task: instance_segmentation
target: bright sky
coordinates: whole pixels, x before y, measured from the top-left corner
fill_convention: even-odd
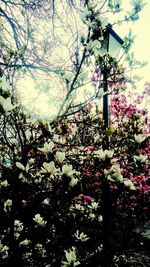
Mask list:
[[[146,82],[150,82],[150,33],[149,29],[150,17],[150,0],[146,0],[148,1],[144,1],[147,3],[141,12],[139,20],[134,23],[130,23],[130,25],[126,24],[122,25],[116,29],[118,34],[122,37],[123,36],[127,33],[130,28],[132,29],[133,33],[136,37],[134,43],[132,47],[132,50],[135,54],[136,59],[142,61],[148,61],[147,65],[139,70],[136,71],[137,75],[138,75],[144,78],[142,80],[139,84],[139,86],[143,88],[144,83]],[[122,1],[126,3],[128,2],[124,1]]]
[[[144,82],[146,81],[150,81],[150,33],[149,29],[150,17],[150,1],[148,0],[146,5],[141,13],[139,21],[137,21],[137,22],[133,28],[134,31],[137,36],[135,40],[134,47],[135,52],[137,56],[140,60],[148,61],[148,64],[144,68],[140,70],[142,76],[144,76]]]
[[[150,0],[147,0],[147,4],[144,8],[140,14],[140,19],[134,23],[127,23],[121,24],[121,26],[114,27],[114,29],[118,34],[119,36],[123,38],[128,33],[129,29],[132,29],[134,35],[136,35],[135,41],[132,47],[132,51],[135,53],[135,57],[137,60],[144,61],[148,61],[148,64],[144,67],[138,70],[136,70],[135,74],[138,75],[143,78],[137,85],[138,91],[143,91],[144,85],[145,82],[150,81],[150,39],[149,30],[150,4]],[[30,81],[26,81],[25,84],[26,89],[23,94],[24,95],[22,99],[26,100],[23,105],[28,106],[28,100],[30,103],[30,107],[31,113],[36,103],[37,107],[41,106],[41,109],[44,114],[49,114],[50,106],[50,102],[53,103],[54,105],[54,100],[56,101],[59,106],[62,101],[63,97],[63,95],[61,99],[61,96],[59,102],[57,97],[57,100],[55,95],[53,98],[50,91],[49,95],[47,90],[46,96],[43,92],[40,96],[39,96],[39,92],[35,91],[34,92],[33,97],[31,100],[31,96],[28,92],[27,87],[29,87],[29,91],[31,92],[30,88],[33,85],[27,86],[27,83]],[[56,88],[56,86],[58,90],[59,91],[55,90],[56,96],[60,95],[61,85],[62,85],[59,80],[59,86],[53,85],[52,86]],[[127,10],[131,10],[131,6],[129,6],[129,1],[125,1],[121,1],[125,4],[124,8]],[[56,115],[55,114],[58,109],[58,106],[55,111],[53,106],[52,110],[53,110],[54,114],[52,115]],[[54,77],[50,77],[50,81],[52,81]],[[28,99],[27,95],[30,97],[30,101]],[[110,19],[109,23],[110,21],[111,23],[111,17]],[[24,94],[25,92],[26,94],[25,96]],[[49,103],[48,99],[50,99]],[[55,106],[56,108],[56,103]]]

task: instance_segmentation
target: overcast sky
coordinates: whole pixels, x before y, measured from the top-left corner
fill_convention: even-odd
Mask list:
[[[147,61],[148,63],[146,66],[141,69],[136,71],[138,75],[143,77],[142,81],[138,84],[143,85],[146,81],[150,82],[150,33],[149,29],[150,21],[150,0],[146,0],[147,3],[141,12],[139,20],[134,23],[130,23],[130,25],[126,24],[120,26],[117,30],[120,36],[123,37],[128,31],[130,27],[136,36],[132,49],[132,51],[134,51],[136,59],[142,61]],[[128,3],[127,2],[123,0],[124,3]]]

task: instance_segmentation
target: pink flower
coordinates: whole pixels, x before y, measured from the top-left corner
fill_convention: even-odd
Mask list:
[[[82,195],[84,194],[80,194],[79,197],[82,197],[85,203],[86,202],[90,202],[95,200],[92,198],[93,197]]]

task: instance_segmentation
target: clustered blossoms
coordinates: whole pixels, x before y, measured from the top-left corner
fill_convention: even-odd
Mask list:
[[[64,267],[72,266],[74,267],[80,265],[80,263],[77,259],[76,254],[75,247],[73,247],[67,251],[66,249],[65,252],[65,256],[67,261],[62,261],[61,266]]]
[[[12,104],[11,96],[12,94],[12,89],[8,81],[7,81],[5,76],[1,77],[0,78],[0,111],[4,113],[5,113],[9,112],[15,108],[15,105]]]
[[[14,223],[14,236],[17,240],[18,239],[23,229],[24,228],[23,223],[18,220],[15,220]]]
[[[148,221],[148,215],[147,211],[149,191],[149,163],[150,149],[148,141],[149,135],[143,127],[144,118],[141,122],[138,112],[132,110],[132,114],[121,115],[121,107],[113,105],[114,109],[120,108],[118,115],[113,112],[112,125],[105,131],[101,112],[93,106],[86,107],[78,114],[72,115],[51,124],[45,121],[38,121],[26,114],[17,106],[4,114],[3,109],[0,114],[1,132],[0,149],[1,169],[0,186],[1,192],[2,222],[0,230],[1,241],[0,250],[4,266],[6,266],[11,256],[19,252],[20,266],[31,264],[35,266],[65,267],[92,264],[95,257],[103,252],[103,230],[104,216],[102,196],[102,184],[105,180],[109,183],[112,195],[112,207],[116,225],[122,226],[129,223],[126,216],[120,221],[120,214],[125,212],[131,214],[130,220],[136,218],[141,222],[143,218]],[[103,144],[107,133],[110,148],[104,149]],[[140,216],[138,216],[140,199],[144,199],[144,206],[140,208]],[[16,246],[12,246],[12,232],[14,233],[13,241]],[[114,236],[118,234],[118,229],[115,230]]]
[[[5,245],[3,245],[0,241],[0,254],[2,259],[7,259],[8,255],[9,247]]]

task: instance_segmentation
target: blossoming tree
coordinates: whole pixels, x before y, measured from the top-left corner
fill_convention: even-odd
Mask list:
[[[109,137],[109,150],[103,150],[103,139],[106,134],[101,112],[99,107],[89,105],[79,113],[54,122],[51,126],[47,121],[38,121],[25,114],[19,106],[12,100],[8,101],[12,95],[10,85],[1,77],[1,137],[0,142],[1,156],[1,180],[0,184],[1,190],[1,226],[0,230],[1,240],[0,250],[1,256],[1,262],[3,266],[8,266],[13,262],[17,266],[94,266],[106,266],[103,255],[104,229],[103,219],[106,211],[103,206],[103,193],[102,182],[104,178],[109,182],[111,189],[111,233],[109,241],[113,247],[110,256],[117,255],[127,247],[134,228],[144,222],[149,220],[148,213],[149,183],[149,169],[148,165],[149,153],[147,114],[138,109],[130,107],[123,96],[115,93],[111,101],[112,117],[112,123],[106,132]]]
[[[7,21],[12,30],[16,48],[10,49],[6,44],[6,40],[0,40],[3,47],[0,78],[0,141],[1,178],[0,182],[1,194],[0,206],[1,212],[1,219],[0,234],[1,238],[0,249],[2,266],[31,266],[63,267],[72,266],[109,266],[113,265],[114,256],[125,250],[132,239],[133,229],[149,219],[148,214],[149,180],[149,118],[146,110],[142,110],[136,106],[142,99],[138,98],[134,105],[129,104],[123,90],[127,87],[127,81],[124,77],[124,69],[118,66],[117,61],[106,54],[103,58],[99,53],[107,23],[100,11],[104,8],[113,13],[117,13],[120,9],[120,1],[108,1],[100,1],[100,9],[88,0],[82,6],[82,21],[86,34],[79,37],[75,43],[75,51],[71,56],[71,63],[63,68],[48,68],[49,62],[43,60],[43,65],[35,65],[35,59],[39,58],[36,53],[31,53],[34,43],[33,31],[29,29],[28,36],[16,19],[10,18],[11,6],[15,3],[1,0],[3,5],[0,11],[1,19]],[[15,87],[14,79],[18,78],[18,69],[25,67],[26,71],[43,69],[58,75],[65,84],[67,91],[57,115],[57,119],[52,122],[43,119],[39,120],[26,112],[24,108],[17,102],[12,86]],[[105,59],[110,70],[109,83],[109,88],[112,98],[110,106],[111,116],[111,125],[106,129],[103,119],[99,100],[103,94],[101,90],[103,86],[101,71]],[[79,104],[75,103],[75,97],[81,87],[93,83],[92,92],[86,100]],[[138,1],[132,1],[133,11],[122,20],[131,21],[136,20],[143,4]],[[132,40],[131,32],[125,39],[124,48],[125,54],[129,50]],[[86,69],[92,66],[92,77],[85,77]],[[29,8],[29,5],[21,6],[21,15],[24,15],[24,8]],[[6,29],[3,22],[1,26],[7,40]],[[107,136],[109,147],[103,147]],[[19,45],[25,36],[25,46]],[[14,8],[20,8],[20,0]],[[128,62],[133,66],[133,58]],[[33,42],[28,46],[29,38]],[[110,188],[104,186],[106,181]],[[21,36],[17,36],[20,29]],[[25,16],[28,26],[28,17]],[[51,0],[51,4],[57,3]]]

